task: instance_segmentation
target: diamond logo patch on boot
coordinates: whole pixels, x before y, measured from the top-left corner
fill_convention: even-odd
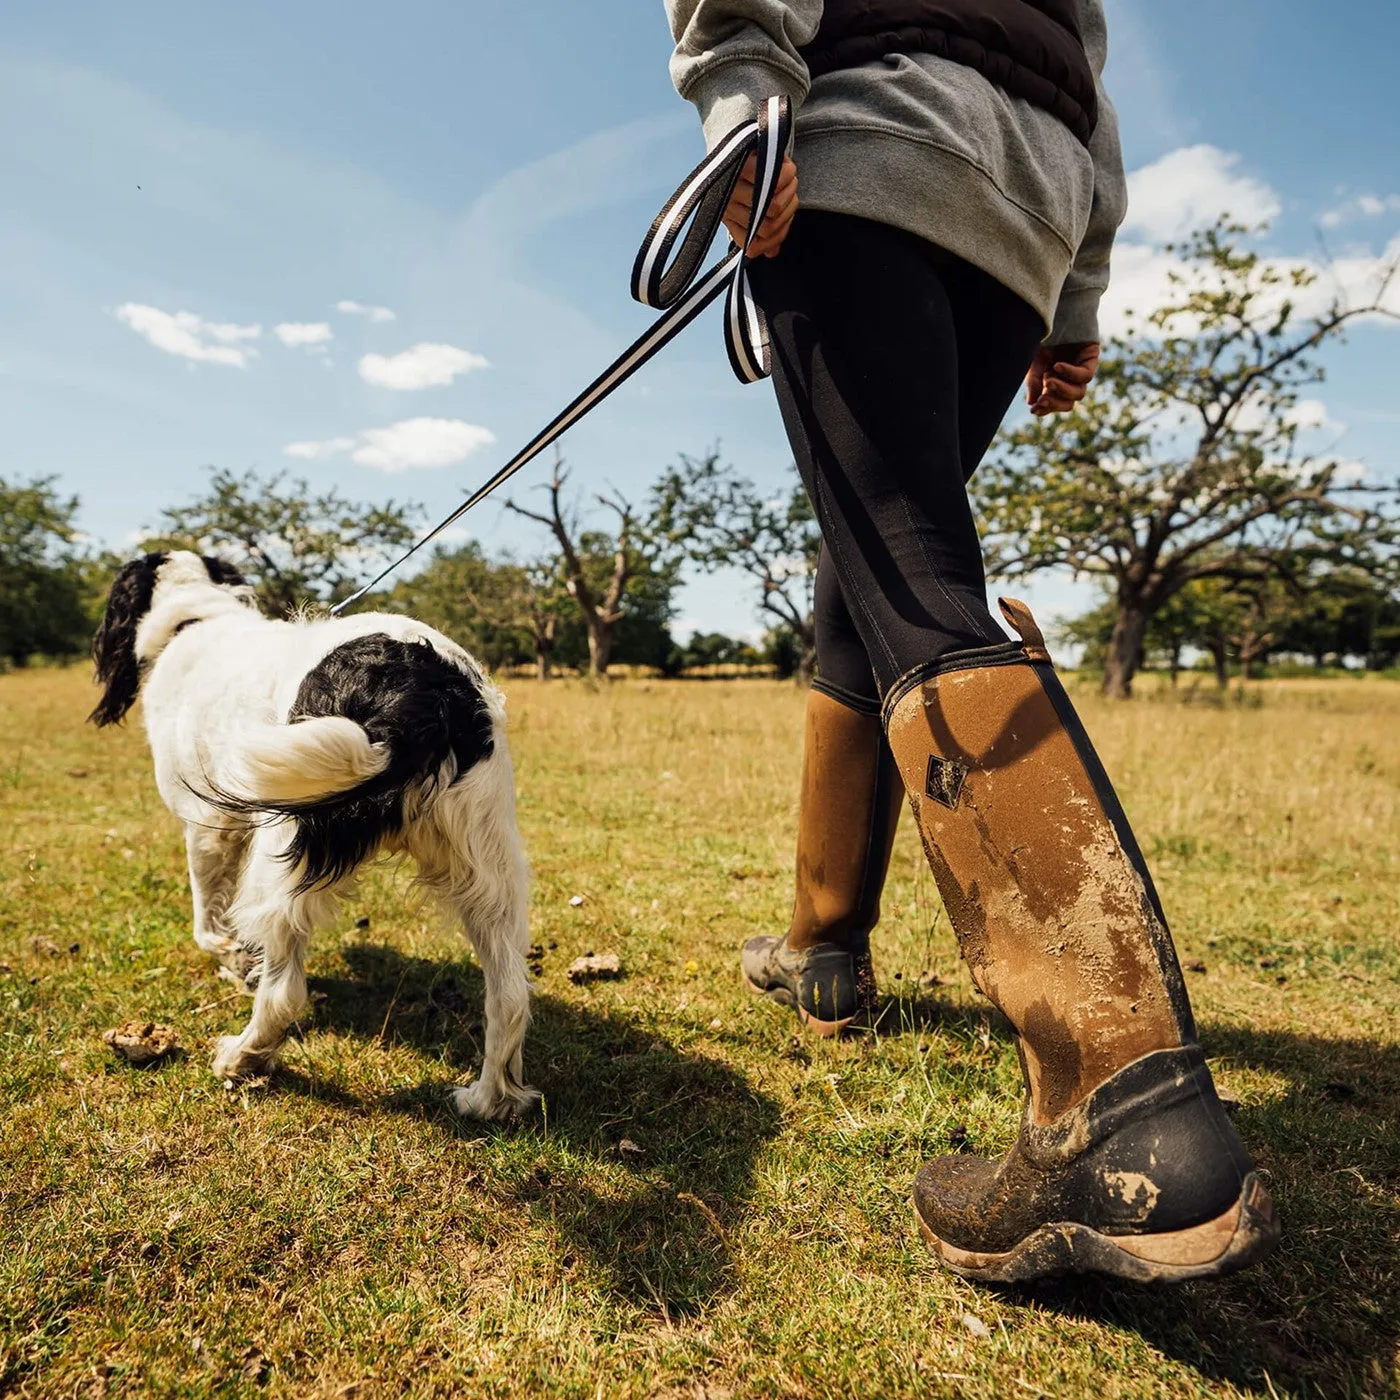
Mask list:
[[[969,771],[963,764],[930,754],[927,771],[925,788],[927,796],[949,809],[956,809],[964,782]]]

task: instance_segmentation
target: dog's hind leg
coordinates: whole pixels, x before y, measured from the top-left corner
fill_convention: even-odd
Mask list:
[[[296,891],[297,872],[281,857],[290,833],[281,824],[254,831],[232,915],[239,945],[254,949],[262,964],[251,1017],[241,1034],[220,1038],[213,1065],[215,1076],[226,1081],[246,1078],[271,1069],[288,1030],[306,1005],[305,955],[311,933],[332,911],[336,897],[326,890]]]
[[[485,1054],[478,1080],[451,1093],[453,1105],[464,1116],[505,1120],[533,1106],[540,1094],[523,1082],[523,1043],[530,1019],[530,984],[526,960],[528,945],[528,869],[514,814],[513,782],[509,758],[501,745],[496,753],[435,799],[431,811],[407,833],[409,846],[419,864],[420,878],[463,923],[482,968],[485,985]]]
[[[213,827],[190,822],[185,824],[186,848],[193,907],[193,936],[198,946],[220,962],[220,975],[251,993],[257,981],[257,959],[251,951],[239,945],[228,922],[228,911],[236,892],[249,837],[247,827]]]

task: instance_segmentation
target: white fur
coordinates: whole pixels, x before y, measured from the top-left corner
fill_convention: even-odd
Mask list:
[[[237,750],[221,755],[221,786],[232,795],[266,803],[310,801],[348,790],[383,771],[390,759],[386,747],[374,745],[360,726],[342,715],[300,720],[296,725],[259,725],[241,733]]]
[[[145,671],[140,694],[160,795],[185,827],[197,943],[227,963],[246,948],[262,959],[251,1019],[240,1035],[221,1038],[213,1064],[216,1075],[230,1081],[270,1068],[287,1031],[306,1005],[305,953],[312,931],[330,918],[355,875],[332,888],[297,891],[299,872],[282,859],[293,831],[289,822],[234,816],[201,795],[219,792],[268,802],[308,800],[345,790],[383,770],[389,758],[358,725],[342,717],[285,722],[303,679],[334,647],[370,633],[426,642],[479,686],[491,720],[494,752],[455,781],[454,764],[405,797],[405,826],[384,853],[405,852],[417,862],[418,880],[463,925],[477,954],[485,979],[486,1047],[480,1078],[451,1096],[459,1112],[485,1118],[510,1117],[539,1098],[522,1080],[522,1046],[529,1020],[527,866],[515,819],[513,771],[506,739],[504,699],[470,656],[447,637],[407,617],[388,614],[275,622],[250,607],[250,590],[212,584],[198,555],[177,551],[160,567],[149,611],[136,630],[136,654]]]

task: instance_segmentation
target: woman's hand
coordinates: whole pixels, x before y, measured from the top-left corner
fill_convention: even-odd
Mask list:
[[[786,236],[798,206],[798,187],[796,166],[790,157],[784,156],[776,187],[766,215],[748,250],[748,257],[776,255]],[[742,246],[747,233],[748,222],[753,203],[756,166],[756,155],[750,154],[743,165],[723,217],[724,223],[736,245]]]
[[[1028,405],[1032,414],[1038,416],[1071,410],[1075,404],[1084,399],[1099,363],[1101,348],[1098,342],[1039,347],[1026,378]]]

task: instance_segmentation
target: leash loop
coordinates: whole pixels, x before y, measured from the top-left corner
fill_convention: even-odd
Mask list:
[[[657,354],[721,294],[725,295],[724,337],[731,368],[741,383],[758,382],[772,371],[767,325],[750,288],[745,255],[769,209],[791,134],[791,109],[785,95],[766,99],[755,116],[731,130],[681,184],[653,220],[636,257],[630,281],[633,298],[663,313],[562,411],[486,482],[368,583],[329,610],[333,616],[341,614],[516,473]],[[756,158],[754,197],[743,249],[731,243],[727,254],[704,273],[698,272],[718,229],[743,164],[751,152]]]

